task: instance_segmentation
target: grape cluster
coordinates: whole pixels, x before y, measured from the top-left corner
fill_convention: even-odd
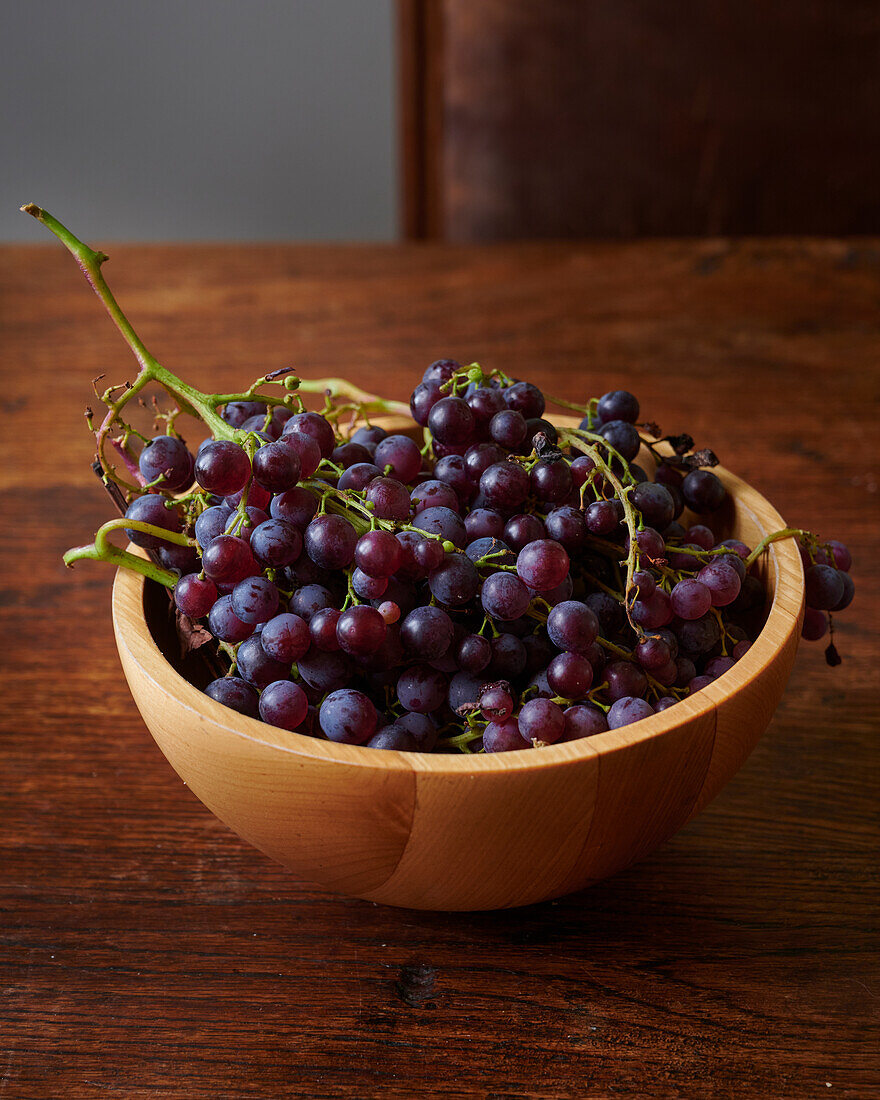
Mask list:
[[[236,438],[205,440],[194,456],[174,433],[157,436],[143,447],[137,462],[147,492],[133,499],[126,513],[132,542],[156,551],[163,565],[179,574],[173,597],[180,615],[203,622],[232,662],[230,673],[207,686],[207,694],[228,707],[276,726],[342,743],[408,751],[506,752],[587,737],[635,722],[674,705],[721,676],[748,651],[766,616],[767,594],[752,567],[760,551],[733,539],[719,540],[711,526],[727,495],[710,451],[693,452],[689,436],[667,437],[663,448],[652,425],[640,425],[639,401],[628,391],[613,391],[587,403],[579,429],[558,428],[545,418],[546,398],[535,385],[442,359],[429,367],[410,397],[411,416],[424,433],[424,446],[369,422],[344,436],[330,402],[323,414],[251,400],[228,401],[221,414]],[[854,595],[846,546],[786,530],[800,537],[808,590],[804,637],[820,638]],[[163,539],[163,531],[191,533],[186,546]],[[635,460],[646,452],[653,474]]]

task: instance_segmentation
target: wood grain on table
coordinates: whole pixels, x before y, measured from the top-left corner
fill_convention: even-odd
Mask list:
[[[804,643],[786,696],[765,738],[740,773],[705,812],[648,861],[584,893],[523,910],[478,914],[417,914],[332,896],[300,884],[239,840],[198,804],[158,753],[130,699],[116,657],[109,619],[110,570],[87,562],[68,573],[59,556],[111,514],[88,466],[93,451],[82,417],[95,376],[122,383],[135,372],[128,351],[61,246],[0,249],[2,602],[5,666],[0,703],[0,1097],[295,1096],[874,1096],[880,1094],[876,760],[880,733],[877,446],[880,379],[880,241],[713,241],[605,245],[112,247],[104,273],[151,350],[169,367],[205,389],[229,389],[291,362],[306,376],[336,374],[403,400],[429,361],[447,355],[497,366],[571,400],[626,386],[666,431],[687,430],[769,498],[789,521],[846,541],[853,551],[856,600],[839,622],[840,669],[827,669],[819,646]]]

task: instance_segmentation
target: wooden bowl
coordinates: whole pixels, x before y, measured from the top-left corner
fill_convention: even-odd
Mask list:
[[[803,571],[797,547],[789,540],[771,545],[761,564],[771,599],[767,621],[758,639],[735,667],[690,699],[635,724],[575,742],[495,755],[440,755],[371,750],[290,733],[240,715],[207,697],[178,673],[157,645],[145,616],[145,579],[121,569],[113,589],[113,620],[121,663],[137,706],[160,749],[194,794],[236,833],[300,877],[332,890],[377,902],[418,909],[481,910],[526,905],[579,890],[646,856],[701,811],[741,766],[767,726],[783,692],[796,653],[803,610]],[[719,466],[729,497],[716,532],[755,545],[766,533],[786,526],[772,506],[747,484]],[[384,425],[400,432],[403,420]]]

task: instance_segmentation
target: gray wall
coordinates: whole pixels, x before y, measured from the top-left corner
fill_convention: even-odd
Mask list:
[[[45,232],[17,209],[26,200],[44,206],[87,240],[256,239],[383,239],[397,235],[392,0],[0,0],[0,240],[46,241]]]

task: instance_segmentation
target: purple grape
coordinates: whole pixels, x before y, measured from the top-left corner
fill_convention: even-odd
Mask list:
[[[428,752],[432,751],[436,744],[439,734],[438,730],[431,718],[417,712],[408,712],[394,720],[394,725],[407,731],[414,740],[417,751]]]
[[[205,574],[217,584],[234,584],[255,573],[257,567],[252,553],[247,541],[237,536],[227,535],[219,535],[203,550],[202,563]]]
[[[565,460],[549,461],[541,460],[533,466],[530,475],[531,492],[539,500],[551,503],[559,503],[565,500],[573,486],[572,475],[568,464]]]
[[[552,589],[563,582],[569,571],[569,557],[562,545],[552,540],[544,539],[532,542],[519,553],[516,566],[518,575],[529,588],[539,592]]]
[[[490,538],[503,539],[505,524],[504,519],[500,513],[491,509],[475,508],[466,515],[464,521],[469,542],[484,538]]]
[[[195,478],[200,486],[209,492],[221,496],[233,494],[243,489],[251,475],[251,464],[246,452],[236,443],[221,440],[208,442],[199,452],[194,465]]]
[[[319,649],[313,645],[297,663],[297,667],[302,680],[320,696],[344,687],[351,678],[352,666],[349,656],[341,652],[327,652]]]
[[[334,652],[341,649],[337,632],[338,622],[341,616],[341,612],[335,608],[327,607],[316,611],[312,616],[307,627],[310,640],[318,649],[328,652]]]
[[[492,574],[484,581],[481,592],[481,603],[486,614],[495,619],[505,621],[515,620],[523,616],[528,608],[531,598],[530,590],[515,574],[499,571]]]
[[[337,570],[347,568],[354,559],[357,535],[353,526],[341,516],[326,514],[314,518],[306,528],[304,538],[304,548],[309,557],[320,567],[330,570]]]
[[[662,637],[655,635],[647,635],[640,638],[632,653],[642,668],[650,671],[662,668],[675,658],[669,644]]]
[[[463,607],[473,599],[479,588],[479,577],[473,563],[463,554],[450,553],[445,555],[442,564],[430,574],[428,579],[431,592],[436,600],[448,607],[455,608]]]
[[[586,694],[593,682],[593,667],[586,658],[578,654],[570,652],[563,652],[554,657],[547,669],[548,682],[554,693],[569,699],[578,699]]]
[[[277,442],[266,444],[257,451],[253,459],[253,475],[256,482],[273,493],[283,492],[294,487],[299,479],[301,467],[299,457],[289,446]]]
[[[321,448],[313,435],[298,431],[291,427],[292,421],[289,421],[279,440],[279,444],[295,453],[300,463],[300,477],[309,478],[315,473],[322,459]]]
[[[608,724],[603,711],[594,705],[588,704],[577,704],[568,708],[564,712],[565,726],[560,742],[568,742],[595,735],[608,731]]]
[[[433,606],[423,606],[414,608],[404,620],[400,628],[400,639],[407,652],[410,652],[418,658],[427,661],[435,660],[443,656],[449,648],[453,639],[453,624],[448,614],[440,608]]]
[[[267,622],[260,634],[261,645],[268,656],[288,667],[299,660],[308,650],[311,643],[308,624],[297,615],[285,612],[274,617]]]
[[[713,549],[716,544],[715,536],[709,528],[701,524],[696,524],[689,527],[686,535],[688,543],[693,546],[696,546],[707,551]]]
[[[490,662],[492,655],[491,645],[487,639],[478,634],[469,634],[462,638],[456,651],[456,659],[460,668],[467,673],[476,674],[484,670]]]
[[[435,539],[422,538],[413,545],[412,553],[414,562],[426,575],[439,567],[444,559],[444,552],[442,544]]]
[[[205,688],[205,694],[216,701],[244,715],[255,718],[258,716],[258,709],[259,697],[253,687],[238,677],[226,677],[215,680]]]
[[[128,506],[125,513],[126,519],[144,523],[177,533],[181,530],[180,520],[177,509],[166,507],[166,498],[160,495],[151,493],[134,499]],[[149,549],[155,549],[165,544],[164,539],[132,529],[125,529],[126,536],[133,544]]]
[[[633,425],[622,420],[612,420],[602,424],[597,433],[603,437],[617,452],[625,461],[629,462],[636,458],[641,447],[641,441],[637,430]]]
[[[514,565],[516,557],[508,545],[502,539],[490,538],[477,538],[469,543],[465,552],[470,560],[474,562],[477,568],[493,572],[503,565]]]
[[[270,504],[270,513],[273,518],[285,520],[301,531],[305,529],[316,513],[318,505],[316,497],[306,489],[301,487],[295,487],[280,495],[273,497]]]
[[[412,490],[411,497],[414,514],[416,515],[428,508],[441,507],[459,513],[461,509],[461,503],[454,489],[442,481],[432,479],[424,482]]]
[[[697,513],[707,513],[717,511],[726,499],[726,491],[722,482],[711,471],[703,469],[696,469],[689,472],[684,478],[681,488],[684,501],[691,510]]]
[[[639,403],[636,397],[628,391],[622,390],[616,390],[604,394],[599,400],[596,409],[600,423],[605,423],[616,420],[634,424],[639,420]]]
[[[535,516],[527,514],[520,514],[512,517],[505,523],[503,538],[506,544],[518,553],[527,545],[534,541],[545,539],[547,534],[544,524]]]
[[[350,583],[352,588],[356,595],[365,600],[376,600],[383,596],[387,589],[389,581],[387,577],[372,577],[365,573],[359,568],[355,568],[351,574]]]
[[[302,537],[299,531],[292,523],[278,519],[269,519],[254,528],[250,540],[250,548],[258,562],[271,568],[280,568],[294,562],[300,555],[302,548]]]
[[[701,583],[709,590],[712,606],[719,607],[727,606],[733,602],[739,594],[741,587],[741,579],[733,565],[725,559],[716,558],[698,572],[697,577],[697,582]],[[694,619],[699,616],[689,616]],[[738,558],[732,559],[739,562]]]
[[[571,555],[577,554],[586,547],[588,532],[584,515],[578,508],[566,505],[562,505],[549,512],[544,521],[547,537],[559,543]]]
[[[182,576],[175,586],[174,593],[175,604],[182,614],[194,619],[200,618],[208,614],[218,597],[216,585],[209,579],[200,577],[197,573]]]
[[[473,412],[465,400],[457,397],[443,397],[434,404],[429,412],[427,426],[433,437],[442,444],[453,445],[468,444],[474,436],[475,423]]]
[[[833,608],[843,599],[845,592],[843,578],[844,574],[832,566],[820,564],[810,566],[806,571],[805,576],[806,602],[807,606],[816,610],[828,610]]]
[[[547,699],[538,698],[531,700],[523,705],[517,719],[521,737],[528,743],[537,740],[548,744],[558,741],[563,735],[565,727],[565,718],[563,710],[558,705]]]
[[[429,507],[420,512],[414,517],[412,524],[415,528],[434,534],[460,548],[464,547],[467,543],[467,535],[463,521],[457,512],[445,507]]]
[[[160,488],[174,493],[186,489],[192,484],[194,469],[194,458],[180,438],[168,435],[160,435],[150,440],[141,451],[138,461],[139,470],[147,482],[154,482],[161,476]]]
[[[268,684],[278,680],[286,679],[290,670],[290,666],[276,660],[268,655],[262,646],[260,634],[254,634],[240,643],[236,653],[237,671],[240,676],[259,690],[263,690]]]
[[[374,464],[383,470],[390,465],[390,476],[403,483],[409,482],[419,473],[422,463],[422,458],[418,445],[407,436],[398,434],[386,436],[376,447],[373,459]]]
[[[611,706],[607,715],[608,729],[616,729],[634,723],[650,716],[655,713],[654,709],[645,699],[637,697],[625,696],[617,699]]]
[[[478,704],[484,720],[502,722],[512,714],[514,705],[513,697],[508,683],[502,681],[484,685],[479,695]]]
[[[367,743],[368,748],[411,752],[419,749],[416,738],[400,724],[396,723],[384,727],[374,734]]]
[[[196,518],[194,528],[195,537],[200,547],[204,548],[216,537],[224,532],[233,513],[227,505],[223,504],[209,507]]]
[[[523,468],[514,462],[505,462],[492,465],[482,474],[479,484],[480,492],[489,506],[511,514],[525,502],[529,491],[529,476]]]
[[[713,658],[707,662],[704,672],[707,675],[717,678],[732,668],[735,662],[733,658],[729,656],[719,656]]]
[[[483,733],[483,748],[486,753],[492,753],[521,750],[526,747],[518,726],[517,719],[512,716],[500,722],[489,722]]]
[[[709,610],[712,605],[712,594],[709,588],[699,579],[684,579],[675,584],[671,594],[671,604],[673,612],[683,620],[694,620],[702,618]]]
[[[839,612],[845,610],[850,604],[854,596],[854,583],[849,573],[844,572],[840,572],[839,575],[843,584],[844,593],[841,599],[830,610],[834,612]],[[161,547],[159,551],[160,556],[164,553]]]
[[[387,629],[383,618],[375,608],[365,605],[356,605],[342,612],[337,623],[336,634],[341,649],[347,653],[355,656],[368,655],[376,652],[384,641]]]
[[[407,520],[410,515],[410,494],[405,485],[394,478],[382,476],[374,479],[369,485],[366,492],[366,501],[373,505],[373,509],[376,516],[381,519],[400,521]]]
[[[335,606],[334,595],[326,588],[317,584],[306,584],[293,593],[291,601],[291,610],[308,624],[316,612],[322,609]]]
[[[720,628],[714,615],[710,614],[701,619],[690,621],[684,621],[674,626],[675,632],[679,640],[680,647],[685,655],[699,655],[707,652],[713,648],[720,639]]]
[[[678,701],[677,699],[671,696],[664,696],[657,700],[654,705],[654,709],[655,713],[659,713],[675,705]]]
[[[259,713],[264,722],[289,731],[296,731],[305,719],[308,711],[308,700],[302,688],[287,680],[280,680],[268,684],[261,693],[259,704]]]
[[[329,694],[320,706],[319,719],[321,728],[328,739],[337,743],[362,745],[370,739],[376,730],[377,714],[374,706],[368,696],[354,689],[339,689]]]
[[[311,436],[318,444],[322,458],[329,458],[336,445],[335,435],[332,426],[319,414],[311,412],[304,412],[292,416],[285,426],[291,432],[299,432]]]
[[[231,595],[227,594],[218,598],[210,610],[208,616],[208,629],[218,640],[232,644],[240,643],[252,635],[254,629],[253,625],[245,623],[234,614],[231,604]]]
[[[243,400],[230,402],[224,408],[222,416],[224,420],[236,429],[241,428],[247,419],[262,414],[264,418],[268,408],[264,402]]]
[[[492,657],[483,675],[486,682],[493,680],[516,680],[525,670],[527,659],[527,653],[524,645],[519,638],[509,634],[501,634],[491,641]]]
[[[688,694],[693,695],[713,682],[713,677],[709,675],[701,675],[694,678],[688,685]]]
[[[485,386],[469,390],[465,396],[465,400],[473,412],[476,429],[487,435],[492,418],[499,412],[505,409],[505,403],[501,389]]]
[[[503,391],[504,400],[508,407],[520,412],[526,420],[533,418],[540,418],[545,410],[545,400],[541,391],[531,383],[523,382],[516,382]]]
[[[602,536],[613,533],[619,526],[622,519],[622,509],[617,500],[602,500],[591,503],[584,512],[586,526],[589,532],[595,535]]]
[[[576,601],[565,601],[556,605],[548,615],[547,630],[550,639],[556,647],[562,650],[586,656],[590,647],[595,641],[599,632],[599,622],[594,612],[583,603]]]
[[[644,672],[632,662],[624,660],[615,660],[607,665],[603,671],[603,679],[608,682],[607,695],[614,702],[621,698],[628,696],[642,697],[647,689],[647,680]]]
[[[410,398],[410,409],[414,421],[422,427],[426,427],[431,409],[444,395],[440,389],[440,384],[435,381],[423,382],[416,386]]]
[[[675,506],[671,493],[662,485],[650,482],[646,482],[636,486],[630,495],[631,502],[641,513],[646,523],[658,530],[664,528],[673,521],[675,513]]]
[[[462,369],[461,364],[454,360],[448,359],[442,359],[434,362],[425,370],[423,377],[423,381],[428,382],[435,382],[438,386],[450,380],[454,373]]]
[[[396,689],[398,699],[406,710],[426,714],[436,710],[445,701],[447,694],[447,680],[443,673],[425,664],[416,664],[403,672],[398,679]]]
[[[231,604],[234,614],[242,621],[253,625],[268,622],[276,613],[279,601],[278,589],[274,583],[262,576],[253,576],[240,581],[235,587],[231,595]]]
[[[357,464],[371,464],[373,460],[373,453],[363,445],[350,440],[335,447],[330,457],[332,463],[345,469]]]
[[[512,409],[505,409],[496,414],[489,423],[489,433],[494,443],[510,451],[517,451],[525,443],[528,431],[526,419],[519,411]]]

